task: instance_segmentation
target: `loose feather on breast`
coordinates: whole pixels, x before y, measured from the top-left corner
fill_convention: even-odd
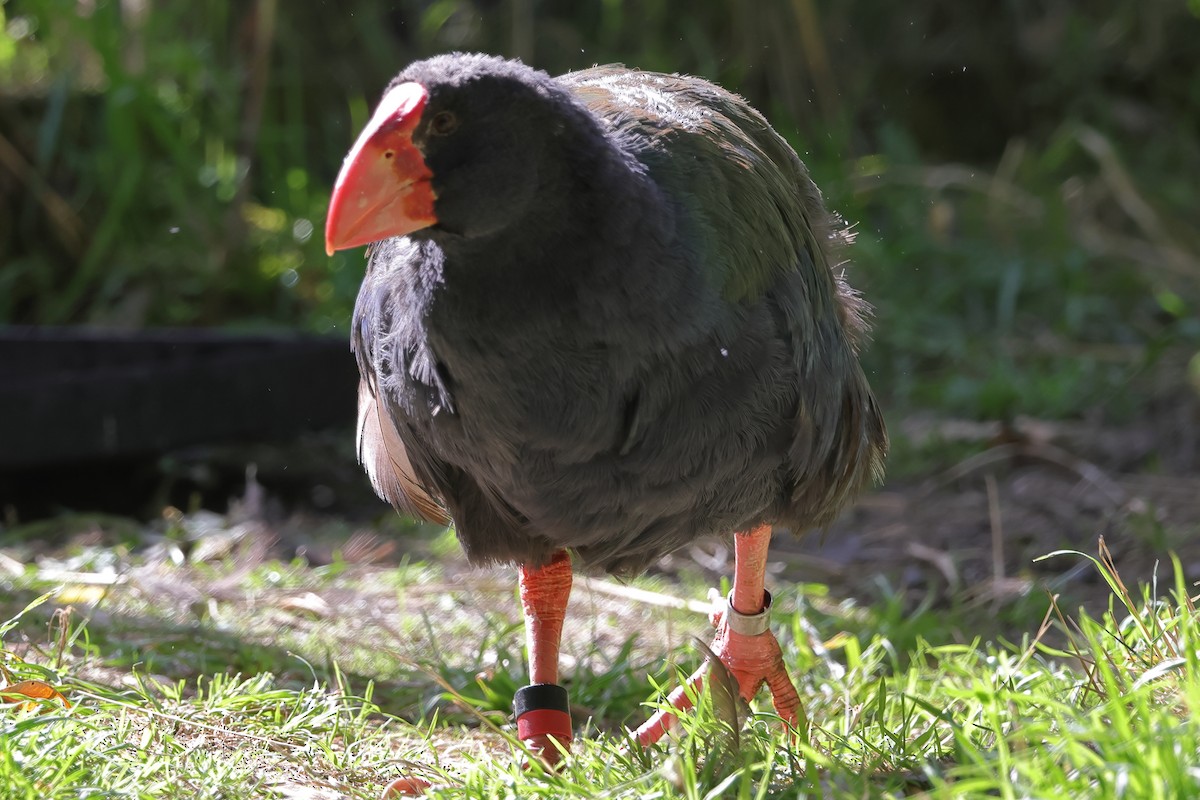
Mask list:
[[[358,410],[358,459],[365,469],[377,494],[399,510],[439,524],[450,524],[450,518],[444,506],[417,482],[405,447],[395,426],[366,380],[361,380],[359,387]]]

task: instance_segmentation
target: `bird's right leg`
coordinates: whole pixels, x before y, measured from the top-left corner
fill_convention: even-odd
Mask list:
[[[520,568],[520,592],[525,621],[530,677],[530,685],[517,691],[513,700],[519,738],[550,766],[554,766],[569,749],[572,736],[567,690],[558,683],[558,662],[562,630],[572,583],[571,559],[564,549],[556,552],[548,563],[539,567],[524,565]]]
[[[521,565],[519,577],[520,592],[526,628],[530,683],[515,693],[514,706],[519,738],[550,767],[555,766],[570,747],[572,728],[566,689],[558,684],[558,662],[562,630],[573,578],[570,558],[565,550],[559,550],[545,566]],[[401,776],[384,789],[381,800],[422,795],[431,787],[429,781],[416,776]]]

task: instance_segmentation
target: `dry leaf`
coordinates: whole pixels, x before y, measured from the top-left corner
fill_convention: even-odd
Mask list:
[[[53,700],[59,702],[66,708],[70,708],[71,704],[62,694],[48,683],[38,680],[24,680],[6,687],[0,691],[0,703],[14,704],[19,703],[22,711],[32,711],[42,706],[41,700]]]
[[[709,677],[707,681],[712,697],[714,716],[728,726],[733,750],[740,750],[740,730],[741,726],[740,711],[741,700],[738,681],[726,665],[712,649],[698,638],[693,640],[708,661]]]
[[[312,592],[307,592],[301,595],[282,598],[278,603],[279,607],[289,611],[304,613],[319,618],[327,617],[332,613],[332,609],[324,599]]]
[[[99,585],[70,584],[63,587],[55,598],[60,602],[71,604],[93,604],[101,601],[109,590],[109,586]]]

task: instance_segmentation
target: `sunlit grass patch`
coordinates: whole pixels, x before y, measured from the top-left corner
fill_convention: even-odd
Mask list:
[[[781,592],[775,624],[804,702],[805,722],[795,736],[784,730],[764,697],[733,721],[704,694],[675,735],[649,750],[632,747],[623,731],[662,702],[658,698],[703,660],[698,648],[686,644],[649,658],[646,643],[635,637],[581,654],[566,672],[577,715],[573,756],[557,774],[529,767],[508,715],[512,693],[524,680],[519,617],[493,609],[474,639],[445,637],[442,650],[417,652],[387,640],[393,619],[351,630],[314,627],[273,662],[288,669],[239,674],[231,668],[174,680],[124,661],[105,666],[107,654],[129,630],[91,638],[82,616],[61,616],[47,633],[44,613],[52,594],[0,626],[8,681],[39,680],[60,689],[72,705],[0,706],[0,776],[9,798],[126,797],[300,798],[372,797],[401,774],[429,780],[435,797],[783,798],[788,797],[1186,797],[1200,791],[1200,729],[1192,720],[1200,702],[1196,613],[1181,566],[1175,561],[1169,581],[1127,584],[1102,546],[1100,558],[1056,552],[1058,558],[1087,558],[1112,590],[1110,609],[1095,616],[1051,605],[1044,623],[1015,644],[959,640],[946,626],[967,627],[960,610],[906,609],[894,598],[868,605],[834,604],[815,586],[789,598]],[[427,613],[420,625],[437,628],[440,618]],[[314,658],[323,637],[329,661]],[[253,625],[233,635],[252,639]],[[352,675],[338,665],[358,663]]]

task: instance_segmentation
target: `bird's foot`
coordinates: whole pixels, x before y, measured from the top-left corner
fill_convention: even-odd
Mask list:
[[[755,614],[743,614],[734,609],[728,601],[720,601],[710,619],[718,630],[710,648],[737,683],[740,697],[748,703],[765,683],[771,693],[775,709],[784,722],[796,730],[799,724],[800,698],[783,663],[780,645],[768,626],[771,597],[767,592],[763,608]],[[634,735],[639,744],[645,746],[659,741],[677,720],[676,714],[667,710],[659,710],[637,729]],[[692,698],[702,690],[707,664],[695,672],[684,685],[676,688],[668,697],[669,704],[678,712],[686,711],[692,707]]]
[[[548,767],[555,768],[569,750],[572,737],[572,729],[567,690],[561,686],[551,683],[529,685],[518,690],[514,697],[514,707],[519,739]]]

